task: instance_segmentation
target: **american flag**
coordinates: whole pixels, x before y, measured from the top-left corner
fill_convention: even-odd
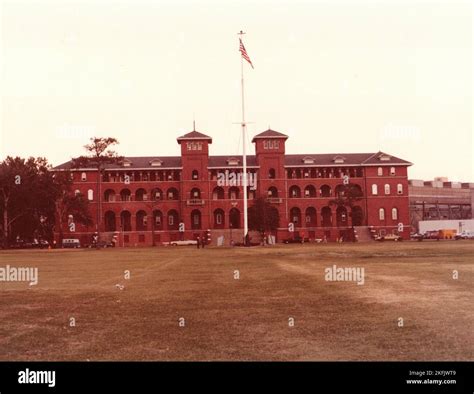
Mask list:
[[[241,39],[239,39],[240,43],[240,47],[239,49],[241,53],[243,58],[250,64],[253,69],[254,67],[247,53],[243,43]]]

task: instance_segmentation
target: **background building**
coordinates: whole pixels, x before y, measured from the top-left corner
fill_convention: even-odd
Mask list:
[[[72,169],[75,192],[85,194],[90,201],[93,219],[99,211],[100,222],[89,228],[78,225],[74,234],[66,234],[65,237],[78,238],[86,244],[98,225],[103,237],[111,237],[117,231],[121,245],[148,245],[179,239],[192,239],[211,229],[213,241],[219,236],[224,236],[226,245],[232,240],[241,241],[243,234],[243,191],[240,185],[220,185],[218,181],[221,173],[242,173],[242,156],[209,156],[209,146],[212,142],[212,138],[195,130],[176,139],[181,149],[181,155],[172,157],[128,157],[120,164],[107,166],[99,184],[97,170],[90,168],[71,169],[70,161],[57,167],[55,171]],[[253,137],[255,155],[248,156],[248,172],[256,177],[256,189],[249,188],[249,207],[257,197],[264,197],[279,214],[279,227],[274,234],[278,242],[299,235],[312,239],[325,237],[329,241],[338,239],[354,226],[361,240],[369,238],[369,229],[378,234],[399,233],[408,239],[410,232],[407,167],[412,163],[382,152],[371,153],[304,154],[285,155],[286,135],[270,129]],[[337,206],[330,203],[341,193],[345,177],[361,191],[362,197],[353,207]],[[294,225],[295,232],[289,232],[290,222]]]
[[[451,220],[472,219],[472,208],[474,201],[474,183],[449,182],[447,178],[441,177],[437,177],[433,181],[413,180],[409,180],[410,222],[414,230],[419,231],[418,222],[424,220]]]

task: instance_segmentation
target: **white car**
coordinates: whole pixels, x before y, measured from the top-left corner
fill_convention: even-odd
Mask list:
[[[463,231],[460,233],[456,234],[455,238],[456,240],[463,239],[474,239],[474,232],[470,231]]]
[[[163,245],[170,246],[184,246],[197,245],[197,240],[179,240],[177,241],[163,242]]]

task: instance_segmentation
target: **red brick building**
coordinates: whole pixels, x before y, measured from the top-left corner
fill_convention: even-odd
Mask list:
[[[89,199],[93,218],[100,217],[99,226],[101,237],[118,236],[120,246],[160,244],[171,240],[192,239],[210,229],[213,242],[222,235],[226,245],[232,240],[241,241],[243,234],[243,188],[231,182],[223,185],[219,181],[223,175],[242,174],[242,156],[209,156],[209,146],[212,142],[212,138],[195,130],[176,139],[181,149],[181,155],[170,157],[128,157],[120,164],[106,166],[99,184],[97,171],[91,168],[71,169],[76,193],[81,192]],[[247,157],[247,170],[254,178],[254,187],[249,187],[249,208],[256,197],[265,197],[278,212],[281,224],[275,234],[277,242],[299,234],[312,239],[325,237],[329,241],[337,239],[354,225],[361,240],[365,238],[369,228],[380,234],[400,232],[405,239],[409,237],[410,229],[407,168],[411,163],[385,153],[303,154],[285,155],[286,135],[272,130],[268,130],[255,136],[252,141],[255,145],[255,154]],[[340,191],[345,177],[360,188],[363,198],[352,208],[359,213],[353,215],[348,207],[337,207],[329,203]],[[76,225],[74,234],[64,234],[69,238],[80,238],[82,243],[90,243],[91,236],[97,230],[96,223],[91,227]],[[70,169],[71,162],[55,167],[56,171]],[[294,224],[294,232],[289,231],[290,223]]]

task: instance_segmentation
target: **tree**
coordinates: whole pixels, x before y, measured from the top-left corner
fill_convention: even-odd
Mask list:
[[[51,167],[44,158],[32,158],[25,159],[18,157],[7,157],[0,165],[0,192],[1,234],[4,247],[8,247],[11,240],[16,236],[23,238],[41,238],[51,240],[56,213],[56,202],[62,196],[70,192],[70,176],[68,181],[59,182],[56,174],[50,171]],[[79,218],[87,216],[87,200],[80,204],[74,203],[69,205],[69,209],[75,212]],[[65,180],[69,177],[63,174]]]
[[[275,231],[279,226],[279,215],[278,210],[274,208],[271,204],[267,202],[265,198],[260,197],[256,199],[253,206],[248,209],[249,229],[263,233],[269,231]]]
[[[358,211],[353,215],[353,210],[355,203],[361,200],[363,196],[362,192],[359,186],[351,183],[341,185],[343,186],[338,190],[338,194],[335,199],[330,200],[329,204],[337,207],[336,209],[340,207],[349,207],[351,212],[350,213],[352,220],[352,235],[349,236],[354,240],[354,219],[359,219],[355,215],[361,215],[362,213]]]
[[[57,227],[59,235],[59,242],[61,243],[64,236],[64,232],[63,223],[67,222],[70,214],[72,215],[74,222],[88,226],[93,224],[92,218],[89,212],[89,202],[82,193],[72,194],[71,185],[72,187],[71,173],[68,171],[54,173],[54,183],[56,192],[55,201],[55,212],[58,220]]]
[[[121,162],[124,156],[120,156],[114,151],[108,148],[119,143],[117,139],[112,137],[92,137],[90,139],[91,143],[84,146],[89,155],[79,157],[72,160],[72,168],[93,168],[97,170],[97,207],[96,230],[98,235],[98,239],[100,239],[101,209],[101,203],[102,197],[101,188],[101,184],[104,167],[108,164],[115,164]]]

